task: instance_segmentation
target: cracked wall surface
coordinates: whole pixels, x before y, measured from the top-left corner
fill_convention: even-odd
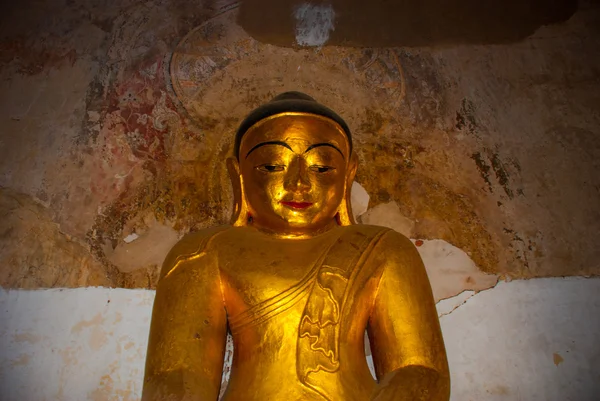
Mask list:
[[[579,401],[595,401],[600,393],[599,371],[600,351],[597,345],[597,334],[600,329],[600,278],[545,278],[498,283],[495,287],[465,298],[461,295],[441,301],[437,305],[451,369],[452,400],[512,401],[516,400]],[[0,290],[0,346],[4,352],[0,363],[0,384],[3,400],[138,400],[140,396],[152,303],[154,291],[98,288],[81,288],[58,290]],[[233,348],[228,346],[223,385],[227,382]],[[372,363],[369,356],[364,363]]]
[[[223,160],[231,151],[233,131],[246,112],[284,90],[303,90],[339,112],[347,120],[353,132],[360,163],[357,180],[370,197],[364,222],[385,221],[396,215],[411,239],[441,239],[463,250],[482,271],[512,278],[598,274],[600,215],[599,135],[600,83],[598,78],[600,7],[586,0],[560,18],[539,21],[529,36],[474,44],[467,40],[441,46],[431,43],[418,47],[342,47],[334,39],[320,48],[277,47],[255,32],[256,39],[243,29],[247,21],[239,2],[131,1],[45,1],[3,5],[0,49],[0,121],[0,191],[2,214],[13,216],[0,222],[1,286],[8,288],[72,287],[92,285],[153,288],[162,256],[145,254],[147,247],[163,250],[186,231],[227,223],[231,208],[231,194]]]

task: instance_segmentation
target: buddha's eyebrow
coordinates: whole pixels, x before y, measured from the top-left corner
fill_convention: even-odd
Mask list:
[[[268,142],[263,142],[256,145],[247,153],[246,158],[255,150],[263,146],[270,145],[278,145],[283,146],[288,149],[293,151],[293,150],[286,142],[280,141],[266,141]]]
[[[310,145],[305,151],[304,153],[306,153],[315,148],[324,146],[333,148],[334,149],[339,152],[342,156],[344,159],[344,156],[342,152],[339,148],[334,145],[330,143],[318,143],[316,144]]]

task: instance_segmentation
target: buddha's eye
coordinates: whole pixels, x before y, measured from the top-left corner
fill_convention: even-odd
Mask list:
[[[281,165],[264,164],[256,167],[259,171],[271,173],[272,172],[277,172],[285,170],[285,166]]]
[[[313,171],[319,173],[324,173],[335,170],[335,168],[330,166],[317,165],[313,165],[310,167],[311,171]]]

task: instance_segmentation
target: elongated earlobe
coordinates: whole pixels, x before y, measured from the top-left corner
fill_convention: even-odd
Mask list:
[[[238,161],[234,157],[229,157],[226,162],[228,171],[233,189],[234,203],[233,211],[230,223],[235,227],[247,226],[249,221],[249,213],[243,187],[243,179],[240,173]]]
[[[351,208],[350,195],[350,191],[347,187],[346,195],[343,200],[337,215],[338,224],[342,226],[346,226],[356,224],[354,220]],[[351,184],[347,186],[348,187],[351,188]]]
[[[353,216],[351,204],[351,192],[352,186],[357,169],[358,161],[357,155],[353,152],[351,155],[348,165],[348,171],[346,176],[345,189],[345,194],[341,204],[336,218],[339,225],[344,226],[352,225],[356,223]]]

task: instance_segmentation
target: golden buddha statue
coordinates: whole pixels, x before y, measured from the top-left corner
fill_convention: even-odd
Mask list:
[[[162,269],[153,308],[142,400],[218,400],[227,332],[231,332],[235,349],[230,380],[223,399],[229,401],[449,400],[449,374],[444,346],[431,289],[421,258],[409,239],[390,229],[353,223],[349,193],[358,164],[348,126],[336,113],[299,92],[286,92],[252,112],[242,123],[235,139],[235,156],[227,160],[236,198],[232,225],[208,229],[185,236],[168,254]],[[373,380],[365,358],[364,338],[367,329],[378,381]]]

